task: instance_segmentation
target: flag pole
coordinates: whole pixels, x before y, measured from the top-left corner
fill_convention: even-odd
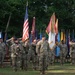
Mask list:
[[[7,32],[9,25],[11,17],[11,13],[10,13],[7,24],[5,31],[5,34],[4,41],[6,41]]]

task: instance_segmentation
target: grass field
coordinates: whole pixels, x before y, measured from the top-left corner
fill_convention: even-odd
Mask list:
[[[45,72],[48,73],[44,75],[75,75],[75,66],[70,64],[71,63],[67,63],[63,65],[63,66],[59,64],[56,64],[52,66],[49,66],[48,70]],[[3,67],[5,68],[0,68],[0,75],[40,75],[40,72],[39,71],[35,71],[31,69],[27,70],[29,71],[18,70],[17,72],[13,71],[14,70],[10,67],[8,66]]]

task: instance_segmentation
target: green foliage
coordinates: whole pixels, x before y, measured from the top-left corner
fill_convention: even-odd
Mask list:
[[[67,29],[71,29],[75,27],[75,0],[28,0],[28,8],[29,22],[30,29],[31,31],[32,21],[32,17],[34,17],[35,15],[36,19],[36,30],[37,30],[41,29],[43,33],[44,31],[45,33],[45,30],[49,22],[51,16],[54,11],[56,15],[56,18],[60,19],[59,20],[59,29],[63,28]],[[10,24],[8,28],[8,33],[11,33],[7,35],[10,36],[11,36],[15,34],[16,35],[20,37],[22,36],[22,32],[24,19],[25,12],[26,2],[27,0],[0,0],[0,30],[4,32],[6,28],[7,22],[9,17],[10,11],[12,14]]]

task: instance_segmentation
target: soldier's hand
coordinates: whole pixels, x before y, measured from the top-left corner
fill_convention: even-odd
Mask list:
[[[11,37],[11,41],[12,40],[15,38]]]

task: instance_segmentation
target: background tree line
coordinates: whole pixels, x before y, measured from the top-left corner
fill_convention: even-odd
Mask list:
[[[62,29],[71,29],[75,28],[75,0],[28,0],[28,12],[29,18],[28,16],[29,20],[29,24],[30,28],[31,31],[32,24],[32,20],[35,15],[36,19],[36,26],[37,32],[40,28],[42,32],[44,32],[49,22],[50,18],[54,11],[56,15],[56,18],[60,19],[59,20],[59,30]],[[9,27],[8,28],[8,35],[10,38],[13,34],[14,35],[21,37],[22,35],[23,26],[25,13],[26,4],[27,0],[0,0],[0,31],[6,32],[5,31],[7,23],[10,13],[12,13]]]

